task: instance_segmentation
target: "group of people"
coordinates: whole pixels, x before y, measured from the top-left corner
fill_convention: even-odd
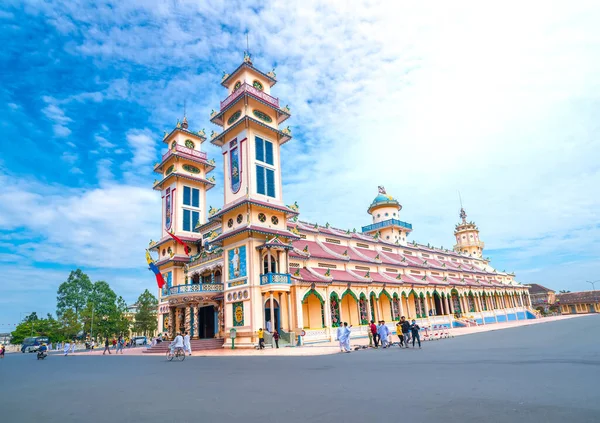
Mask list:
[[[409,347],[409,342],[412,340],[413,349],[415,347],[415,343],[418,343],[419,348],[421,348],[420,333],[419,335],[420,327],[414,318],[410,323],[403,315],[400,320],[396,325],[396,334],[399,340],[399,346],[407,348]],[[369,323],[369,330],[368,334],[369,338],[369,347],[378,348],[381,343],[382,348],[387,348],[391,346],[390,339],[390,333],[389,329],[383,320],[378,322],[377,326],[373,320]],[[339,327],[338,329],[338,339],[339,337]]]
[[[177,335],[170,345],[171,351],[173,354],[177,349],[181,349],[190,356],[192,355],[190,336],[188,332],[185,332],[184,336],[181,335],[181,332],[178,332]]]

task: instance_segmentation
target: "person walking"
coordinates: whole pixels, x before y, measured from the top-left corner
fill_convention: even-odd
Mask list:
[[[369,327],[370,329],[371,335],[369,335],[373,338],[374,348],[378,348],[378,331],[376,325],[374,324],[374,320],[371,320]]]
[[[119,336],[116,346],[116,354],[118,354],[120,350],[121,352],[121,354],[123,354],[124,342],[124,340],[122,336]]]
[[[75,353],[76,345],[76,341],[75,338],[71,344],[71,348],[70,352],[74,354]]]
[[[350,338],[351,332],[347,322],[344,322],[343,325],[340,341],[341,349],[342,347],[342,352],[350,353]]]
[[[384,321],[380,321],[380,325],[378,329],[378,334],[381,342],[382,348],[387,348],[388,345],[389,329],[385,323]]]
[[[402,331],[402,326],[400,322],[399,321],[396,325],[396,335],[398,336],[399,340],[399,347],[402,348],[404,344],[404,337]]]
[[[5,349],[4,345],[0,345],[0,359],[4,359],[5,353]]]
[[[190,356],[192,355],[192,351],[191,346],[190,336],[188,332],[185,332],[184,341],[184,352],[187,352],[189,355]]]
[[[336,333],[336,341],[338,341],[339,342],[340,352],[344,352],[343,336],[344,332],[344,326],[342,322],[338,327]]]
[[[260,350],[264,349],[264,332],[262,328],[259,328],[258,333],[259,344],[259,348]]]
[[[105,349],[104,347],[103,356],[108,350],[109,355],[111,354],[110,349],[110,344],[108,336],[106,336],[104,344]]]
[[[64,356],[68,356],[69,352],[71,347],[69,342],[67,341],[65,341],[64,344],[64,348],[63,353],[64,351]]]
[[[116,351],[117,347],[117,342],[116,338],[113,337],[112,342],[113,349],[115,349]]]
[[[276,329],[273,333],[273,339],[275,342],[276,347],[278,350],[279,346],[278,341],[279,341],[279,337],[280,337],[277,330]]]
[[[410,328],[412,335],[412,345],[414,349],[415,343],[415,339],[418,343],[419,347],[420,350],[421,348],[421,344],[420,337],[419,333],[420,327],[413,318]]]
[[[405,348],[408,348],[408,345],[410,341],[410,323],[406,320],[404,316],[402,316],[401,319],[400,323],[402,328],[402,333],[404,337],[404,342]]]

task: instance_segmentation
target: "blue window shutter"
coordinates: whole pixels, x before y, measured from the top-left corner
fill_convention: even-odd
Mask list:
[[[183,230],[186,231],[190,231],[191,221],[190,211],[184,209],[183,214]]]
[[[271,197],[276,197],[275,192],[275,188],[274,171],[269,169],[266,169],[267,189],[267,195]]]
[[[255,137],[255,144],[256,160],[263,161],[264,161],[264,140],[258,137]]]
[[[191,205],[191,201],[190,199],[191,195],[191,191],[190,187],[184,186],[183,189],[183,204],[186,205]]]
[[[257,188],[257,193],[260,194],[265,194],[265,169],[261,166],[256,166]]]
[[[194,207],[199,207],[199,190],[197,189],[192,189],[192,201],[191,205]]]
[[[195,232],[197,231],[196,229],[196,225],[197,225],[199,221],[200,213],[195,211],[193,212],[192,213],[192,226],[191,230]]]
[[[271,165],[275,164],[274,163],[273,160],[273,145],[271,142],[265,141],[265,162]]]

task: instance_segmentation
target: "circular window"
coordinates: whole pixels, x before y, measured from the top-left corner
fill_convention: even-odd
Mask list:
[[[240,224],[242,223],[243,219],[243,218],[242,214],[238,214],[237,218],[236,219],[237,223]]]
[[[232,300],[232,295],[230,292],[227,297],[229,302],[230,301]]]
[[[241,82],[239,81],[237,81],[234,86],[234,90],[233,88],[234,91],[238,90],[241,86]]]
[[[191,173],[197,174],[200,173],[200,168],[187,164],[182,165],[183,169]]]
[[[238,295],[237,292],[234,292],[233,295],[233,300],[237,300]]]
[[[195,145],[193,141],[189,139],[186,139],[185,142],[185,146],[191,149],[194,149],[195,147]]]
[[[462,239],[466,239],[466,238],[463,234]]]
[[[263,86],[258,80],[254,80],[253,85],[253,87],[257,89],[262,91],[263,90]]]
[[[227,223],[227,226],[230,228],[234,227],[233,226],[233,219],[229,219]]]
[[[394,218],[396,215],[396,213],[393,213]]]
[[[264,213],[259,213],[258,216],[258,218],[260,222],[264,222],[266,221],[266,217]]]
[[[173,172],[174,168],[174,165],[172,165],[166,170],[165,175],[168,175]]]
[[[386,235],[386,239],[389,239],[391,237],[387,236]]]
[[[231,117],[227,120],[227,124],[230,125],[236,121],[238,120],[241,115],[241,110],[238,110],[230,116]]]
[[[248,291],[246,289],[243,294],[244,299],[247,299],[249,294],[248,295]]]
[[[387,218],[389,215],[389,213],[386,212],[385,215]]]
[[[259,110],[253,110],[253,114],[259,119],[264,121],[268,123],[270,123],[272,122],[272,118],[263,112]]]
[[[380,214],[378,214],[377,216],[379,219],[380,215]]]
[[[177,141],[173,141],[171,144],[171,148],[173,149],[175,148],[177,143],[175,142]]]
[[[278,218],[276,216],[272,216],[271,219],[272,224],[277,225],[278,223]]]

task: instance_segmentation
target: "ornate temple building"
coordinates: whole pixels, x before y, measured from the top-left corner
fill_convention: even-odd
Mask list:
[[[209,120],[223,129],[210,135],[210,143],[221,148],[223,159],[224,206],[219,209],[206,206],[206,191],[215,186],[215,179],[207,176],[216,166],[200,148],[207,139],[203,131],[195,132],[189,129],[186,118],[163,137],[168,149],[154,169],[162,178],[153,185],[162,197],[161,239],[151,243],[150,250],[160,255],[156,263],[167,284],[159,293],[159,329],[171,336],[178,331],[188,331],[194,339],[219,339],[218,345],[231,345],[231,332],[235,329],[237,347],[251,347],[257,343],[257,329],[269,327],[278,330],[284,340],[291,340],[291,333],[302,333],[304,342],[319,342],[333,339],[339,323],[345,321],[352,325],[353,337],[366,336],[366,322],[384,320],[391,325],[403,315],[420,321],[421,326],[435,325],[458,326],[475,323],[488,324],[510,320],[533,318],[527,287],[515,281],[515,274],[497,271],[483,255],[484,243],[480,240],[478,227],[467,219],[463,209],[454,232],[456,243],[452,251],[408,241],[413,225],[400,220],[401,204],[382,187],[368,209],[372,223],[352,231],[300,221],[298,204],[286,206],[283,200],[281,149],[292,137],[290,129],[281,127],[290,116],[290,109],[271,94],[276,81],[275,72],[264,73],[255,67],[247,54],[243,63],[231,73],[223,76],[221,83],[227,93],[218,110],[212,112]]]

